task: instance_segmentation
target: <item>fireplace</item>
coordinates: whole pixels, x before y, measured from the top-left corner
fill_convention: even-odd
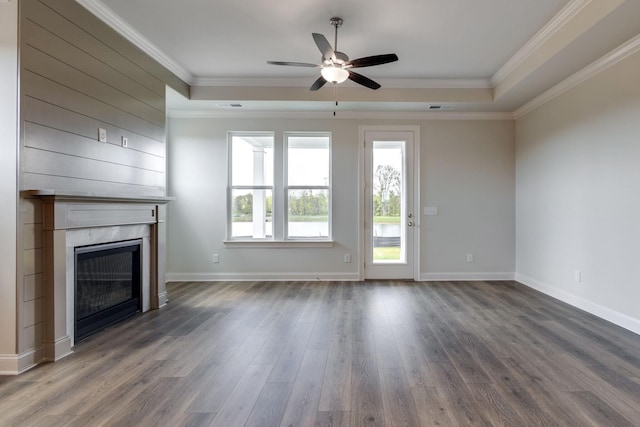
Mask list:
[[[166,227],[165,223],[166,205],[172,198],[160,196],[120,196],[79,193],[63,193],[52,190],[28,190],[22,193],[26,197],[38,197],[43,203],[43,226],[44,296],[42,349],[32,353],[30,361],[25,359],[24,364],[35,364],[41,361],[56,361],[72,353],[76,342],[90,333],[116,321],[107,305],[126,306],[125,317],[139,311],[144,312],[162,307],[167,301],[164,279]],[[109,295],[99,302],[83,306],[87,290],[81,290],[82,297],[76,302],[77,280],[98,286],[102,279],[86,279],[85,267],[80,266],[80,273],[76,274],[77,257],[82,262],[92,258],[94,250],[121,251],[115,247],[125,245],[124,254],[117,255],[118,263],[130,264],[119,259],[131,257],[129,273],[124,274],[132,287],[128,292],[106,291]],[[95,325],[87,329],[84,320],[93,320],[98,314],[106,316]],[[111,272],[111,276],[119,283],[118,276],[123,274]],[[132,249],[131,242],[137,242]],[[116,290],[120,285],[112,285]]]
[[[142,304],[141,293],[142,272],[141,267],[141,251],[142,239],[137,240],[79,247],[75,247],[75,341],[77,342],[111,325],[127,318],[141,311]]]

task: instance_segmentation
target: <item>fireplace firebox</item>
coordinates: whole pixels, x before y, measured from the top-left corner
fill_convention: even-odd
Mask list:
[[[75,341],[77,342],[109,326],[133,315],[141,310],[141,253],[142,239],[80,247],[75,247]]]

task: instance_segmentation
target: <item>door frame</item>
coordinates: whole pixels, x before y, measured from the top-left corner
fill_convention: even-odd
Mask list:
[[[413,133],[413,195],[414,226],[410,228],[413,233],[413,280],[418,281],[420,277],[420,216],[421,207],[420,199],[420,126],[416,125],[360,125],[358,137],[358,167],[359,171],[358,198],[358,215],[359,225],[358,230],[359,238],[359,254],[358,258],[359,268],[359,280],[365,280],[366,247],[365,246],[366,239],[364,217],[365,219],[365,197],[368,195],[365,187],[365,132],[408,132]]]

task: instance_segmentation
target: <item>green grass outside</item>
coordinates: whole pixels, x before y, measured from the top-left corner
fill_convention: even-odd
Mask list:
[[[400,260],[401,251],[399,247],[373,247],[373,257],[375,261],[388,260]]]
[[[398,216],[375,216],[374,219],[374,223],[379,224],[379,223],[390,224],[399,224],[400,222],[400,217]]]

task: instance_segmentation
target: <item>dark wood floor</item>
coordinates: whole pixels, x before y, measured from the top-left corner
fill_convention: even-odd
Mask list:
[[[109,425],[190,426],[367,426],[496,425],[623,426],[640,425],[640,337],[512,282],[413,283],[405,282],[328,283],[324,282],[270,282],[176,283],[169,285],[171,300],[166,308],[135,317],[77,345],[73,355],[61,361],[40,366],[18,377],[0,377],[0,426],[86,426]]]

